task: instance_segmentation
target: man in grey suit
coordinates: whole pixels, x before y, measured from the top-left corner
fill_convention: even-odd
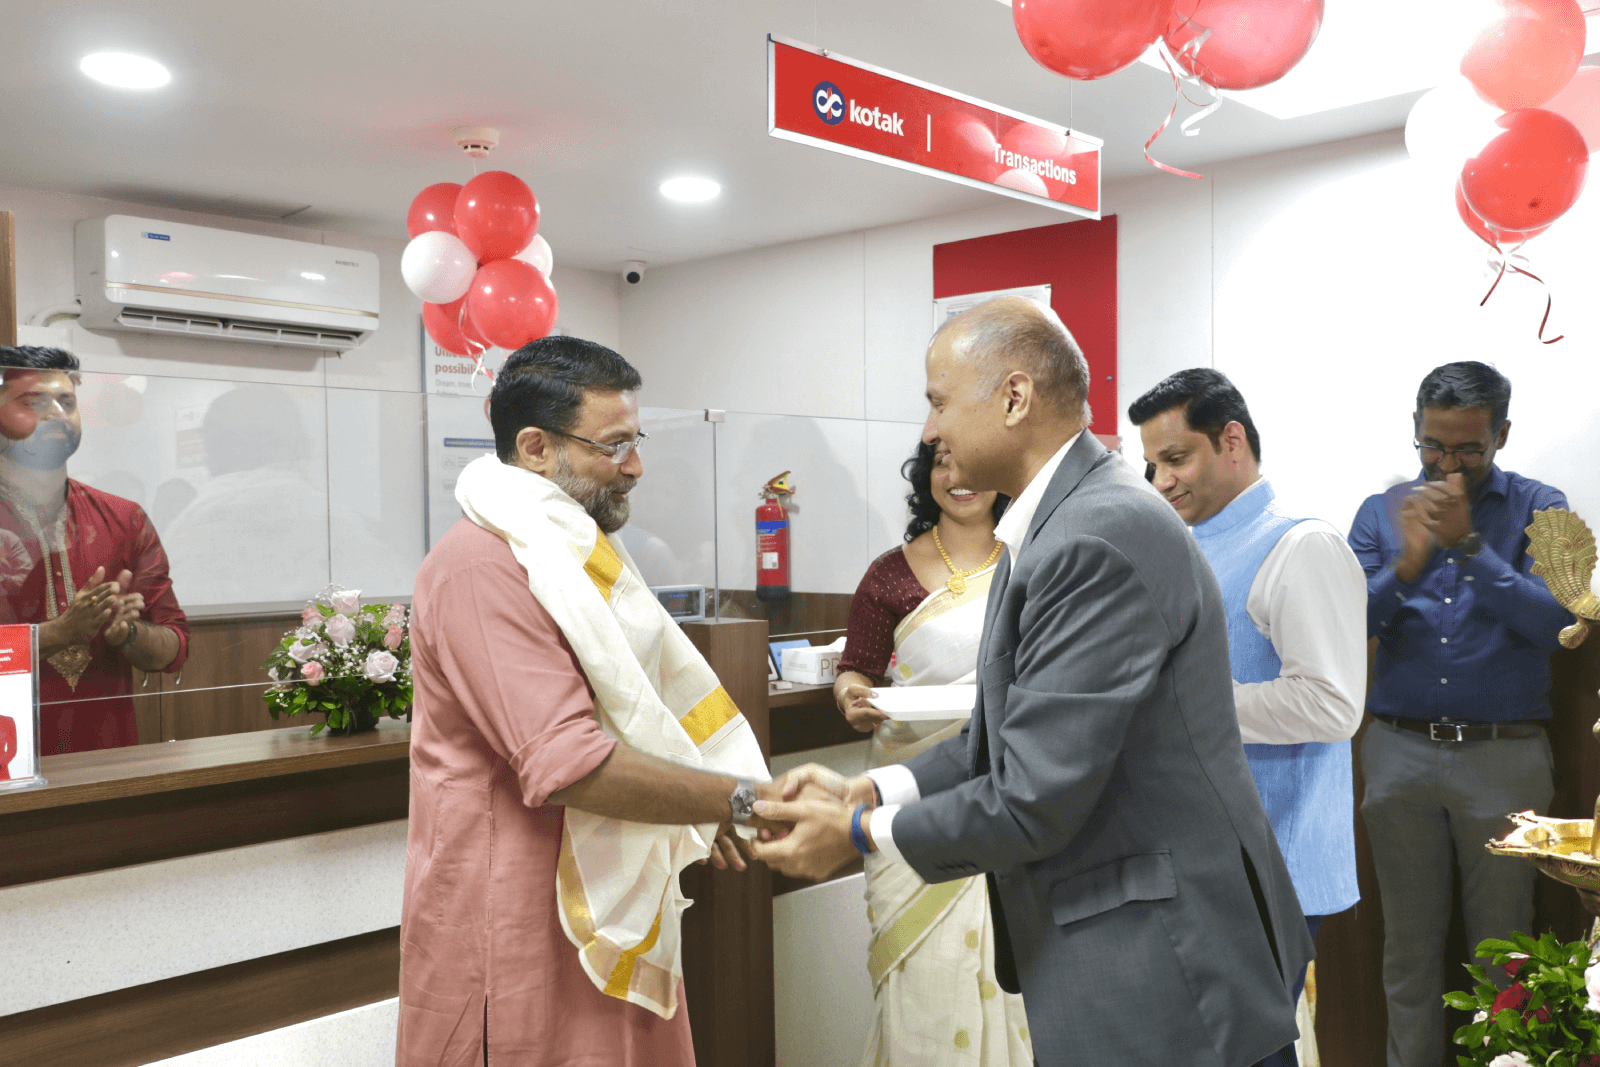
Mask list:
[[[1295,1039],[1290,986],[1313,952],[1296,896],[1246,763],[1233,701],[1224,609],[1217,583],[1189,532],[1163,499],[1087,431],[1088,368],[1074,340],[1048,308],[1017,297],[979,305],[936,334],[926,361],[931,412],[923,440],[937,443],[954,482],[974,490],[999,490],[1014,500],[995,533],[1007,546],[990,593],[972,718],[962,734],[906,762],[849,781],[815,766],[791,773],[788,801],[757,804],[764,818],[793,825],[787,836],[757,844],[757,856],[785,873],[817,879],[836,871],[857,853],[880,849],[905,860],[929,883],[987,872],[1000,984],[1025,995],[1035,1055],[1043,1067],[1248,1067]]]

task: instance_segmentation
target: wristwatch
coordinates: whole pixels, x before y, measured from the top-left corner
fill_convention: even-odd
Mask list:
[[[1481,538],[1477,532],[1473,531],[1458,540],[1453,549],[1461,559],[1473,559],[1483,548]]]
[[[742,826],[747,824],[754,814],[753,806],[757,798],[754,788],[754,780],[735,776],[736,786],[729,798],[731,820],[734,824]]]
[[[130,620],[127,624],[128,631],[127,636],[124,641],[117,646],[119,650],[128,650],[132,648],[137,640],[138,628],[137,622]]]

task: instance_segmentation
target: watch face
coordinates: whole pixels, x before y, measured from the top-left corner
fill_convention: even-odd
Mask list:
[[[741,786],[734,791],[730,798],[730,807],[735,815],[741,817],[747,817],[753,814],[753,805],[756,799],[755,790],[746,786]]]

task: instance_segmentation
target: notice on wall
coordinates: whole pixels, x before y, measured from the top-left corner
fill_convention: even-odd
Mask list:
[[[952,318],[978,305],[999,297],[1018,296],[1033,300],[1048,308],[1051,302],[1051,285],[1044,284],[938,298],[933,301],[933,329],[936,331]]]
[[[493,434],[486,412],[486,397],[428,395],[427,400],[427,475],[426,486],[428,529],[427,545],[429,549],[464,515],[455,497],[456,483],[462,470],[475,459],[494,452]]]
[[[33,625],[0,625],[0,789],[45,784],[39,773],[39,747],[37,725],[37,653]]]
[[[828,52],[768,36],[769,135],[935,177],[1095,219],[1100,218],[1101,139]]]

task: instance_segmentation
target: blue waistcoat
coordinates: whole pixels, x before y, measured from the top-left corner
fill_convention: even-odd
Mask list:
[[[1354,850],[1351,748],[1349,741],[1284,745],[1246,744],[1244,748],[1251,771],[1293,881],[1303,913],[1309,916],[1336,914],[1354,905],[1359,899]],[[1273,681],[1281,672],[1280,655],[1247,616],[1247,601],[1258,570],[1282,537],[1300,521],[1281,514],[1271,484],[1263,480],[1236,498],[1218,514],[1191,528],[1221,587],[1226,613],[1232,675],[1237,683]]]

